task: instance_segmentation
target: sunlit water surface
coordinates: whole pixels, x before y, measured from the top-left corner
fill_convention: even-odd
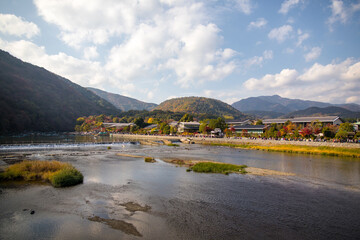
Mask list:
[[[56,189],[48,185],[29,185],[6,183],[1,184],[0,204],[0,237],[6,239],[120,239],[295,239],[357,239],[360,235],[360,161],[355,159],[276,153],[197,145],[181,145],[178,147],[141,145],[135,142],[125,142],[120,139],[87,137],[51,136],[50,137],[1,139],[0,154],[6,156],[25,154],[28,159],[55,160],[70,162],[84,174],[84,184],[68,188]],[[165,158],[212,160],[294,173],[297,176],[269,176],[205,174],[186,172],[186,168],[176,166],[163,162]],[[88,221],[92,216],[120,220],[133,225],[142,236],[137,236],[122,229],[117,229],[103,222]],[[121,203],[132,202],[152,207],[149,212],[129,212]],[[155,157],[157,163],[145,163],[143,158],[135,158],[116,155],[117,153]],[[31,215],[29,209],[35,210],[35,214]]]

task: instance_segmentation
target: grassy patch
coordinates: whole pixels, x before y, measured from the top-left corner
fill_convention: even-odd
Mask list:
[[[152,163],[156,162],[156,160],[154,158],[150,157],[146,157],[144,158],[145,162]]]
[[[208,173],[219,173],[226,174],[226,175],[230,173],[240,173],[244,174],[246,173],[245,168],[248,166],[244,165],[238,165],[222,163],[204,162],[199,162],[201,163],[196,163],[195,165],[191,167],[191,170],[195,172]]]
[[[171,144],[167,144],[167,146],[171,146],[178,147],[180,146],[178,144],[170,143]]]
[[[277,152],[298,153],[305,154],[314,154],[328,156],[351,157],[356,158],[360,158],[360,148],[350,148],[338,147],[316,146],[292,145],[290,144],[266,146],[247,144],[239,144],[215,143],[217,144],[212,143],[211,145],[216,146],[224,146],[240,148],[247,149],[251,149],[268,151]]]
[[[0,180],[14,180],[37,181],[46,181],[51,183],[55,187],[63,187],[75,185],[83,182],[83,175],[70,164],[57,161],[29,161],[27,160],[10,166],[2,173],[0,173]]]

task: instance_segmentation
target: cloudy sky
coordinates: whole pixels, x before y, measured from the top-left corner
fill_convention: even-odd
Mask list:
[[[360,103],[360,0],[324,0],[320,1],[302,0],[207,0],[201,1],[183,0],[35,0],[0,0],[0,48],[23,60],[47,69],[85,87],[94,87],[135,98],[143,101],[158,103],[170,98],[184,96],[202,96],[220,99],[230,104],[246,97],[277,94],[283,97],[305,99],[338,103]]]

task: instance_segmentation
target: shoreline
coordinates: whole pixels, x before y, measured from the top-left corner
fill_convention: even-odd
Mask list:
[[[230,138],[211,138],[195,137],[173,136],[144,135],[122,134],[112,134],[113,137],[117,138],[121,138],[133,140],[146,140],[161,141],[165,140],[174,141],[180,141],[183,139],[189,139],[193,142],[197,144],[210,144],[214,143],[225,144],[248,144],[265,146],[284,145],[312,146],[315,147],[336,147],[345,148],[360,149],[360,144],[356,143],[352,143],[344,142],[346,143],[334,142],[324,142],[302,141],[297,141],[275,140],[252,139],[244,138],[240,139]]]

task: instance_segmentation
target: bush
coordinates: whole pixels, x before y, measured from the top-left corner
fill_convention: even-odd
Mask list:
[[[203,162],[195,164],[191,169],[195,172],[210,173],[222,173],[227,175],[232,172],[242,173],[242,174],[246,173],[245,168],[248,166],[244,165],[238,165],[222,163]]]
[[[156,160],[154,158],[150,157],[145,157],[145,162],[152,163],[156,162]]]
[[[59,171],[50,177],[50,181],[53,186],[56,187],[64,187],[76,185],[82,183],[83,183],[83,176],[79,171],[74,168],[67,168]]]
[[[75,185],[83,182],[83,175],[70,164],[57,161],[29,161],[28,160],[9,166],[4,172],[0,174],[0,180],[14,180],[37,181],[46,181],[51,183],[55,187],[62,187]]]

